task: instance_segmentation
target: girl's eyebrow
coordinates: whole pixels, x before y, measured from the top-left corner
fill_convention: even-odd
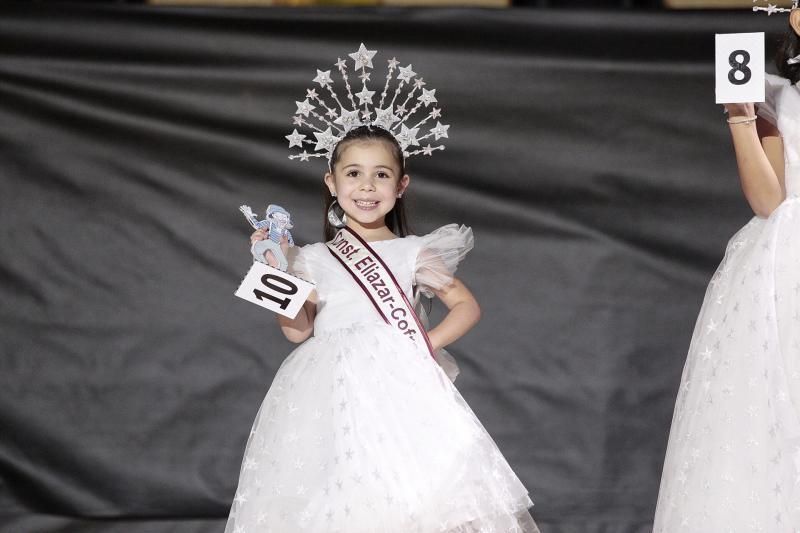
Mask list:
[[[352,167],[363,168],[363,165],[356,163],[349,163],[351,164],[347,164],[342,167],[344,169]],[[392,167],[391,166],[383,165],[377,165],[373,168],[379,169],[383,169],[386,170],[393,171]]]

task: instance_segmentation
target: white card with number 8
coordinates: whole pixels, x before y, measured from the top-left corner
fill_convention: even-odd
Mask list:
[[[763,102],[765,90],[764,74],[765,70],[764,53],[764,32],[755,33],[716,34],[716,103],[732,103]]]
[[[265,308],[290,318],[294,318],[314,288],[314,285],[292,275],[259,262],[254,262],[235,294],[237,296]]]

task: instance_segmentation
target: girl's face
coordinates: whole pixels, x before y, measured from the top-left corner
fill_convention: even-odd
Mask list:
[[[385,217],[394,206],[398,194],[402,194],[408,185],[409,175],[400,176],[399,166],[386,142],[380,141],[353,141],[348,144],[341,153],[332,173],[325,174],[325,182],[331,192],[336,198],[347,216],[348,225],[355,228],[378,229],[385,226]]]

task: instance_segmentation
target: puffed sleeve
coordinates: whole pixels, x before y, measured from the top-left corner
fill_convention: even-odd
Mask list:
[[[315,251],[316,246],[312,244],[301,247],[296,246],[289,249],[288,258],[289,265],[288,269],[288,273],[311,283],[314,283],[313,267],[314,263]]]
[[[415,282],[424,294],[431,296],[431,289],[438,290],[452,283],[453,277],[459,263],[473,247],[473,236],[471,228],[461,225],[452,224],[442,227],[427,235],[420,237],[421,244],[417,255],[415,269]]]
[[[778,108],[779,97],[783,88],[789,86],[789,81],[785,78],[767,73],[765,76],[765,102],[756,104],[757,108],[757,115],[774,125],[777,126]]]

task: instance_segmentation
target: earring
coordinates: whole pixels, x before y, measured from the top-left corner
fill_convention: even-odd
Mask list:
[[[340,206],[337,200],[334,199],[329,208],[327,214],[328,222],[333,226],[338,229],[343,227],[346,225],[347,219],[346,215],[343,210]],[[341,211],[341,214],[337,213]]]
[[[398,199],[402,198],[402,193],[398,193],[397,196]]]

